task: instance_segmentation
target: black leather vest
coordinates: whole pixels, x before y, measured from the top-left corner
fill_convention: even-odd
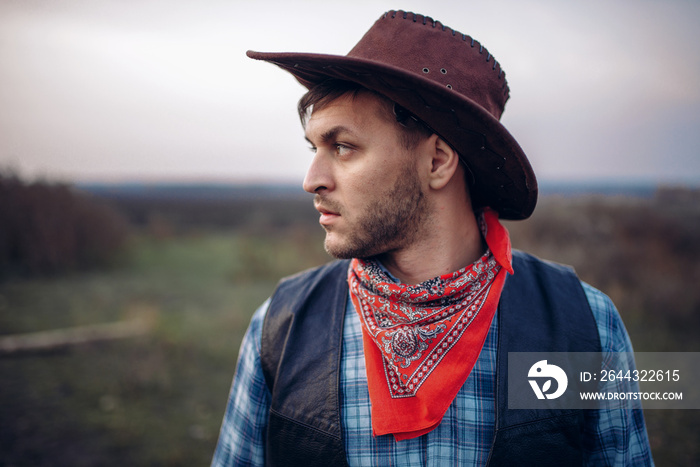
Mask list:
[[[262,368],[272,397],[266,441],[266,464],[272,466],[341,466],[347,464],[341,432],[339,382],[343,323],[348,297],[347,273],[349,261],[336,261],[282,280],[272,298],[263,326],[261,348]],[[600,352],[600,341],[595,321],[579,280],[570,268],[542,261],[516,250],[513,256],[515,274],[507,278],[499,304],[499,316],[495,435],[488,462],[489,466],[512,465],[580,465],[582,461],[584,414],[582,410],[507,410],[507,352]]]

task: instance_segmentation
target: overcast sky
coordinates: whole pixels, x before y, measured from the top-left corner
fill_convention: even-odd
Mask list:
[[[700,184],[700,2],[692,0],[590,0],[583,2],[555,0],[446,1],[322,0],[273,1],[95,0],[0,0],[0,168],[11,168],[28,177],[39,176],[70,181],[184,180],[199,181],[301,181],[311,158],[294,110],[303,88],[288,74],[269,64],[246,59],[245,50],[322,52],[344,55],[384,11],[398,7],[427,15],[482,42],[506,70],[511,92],[502,121],[523,147],[540,179],[558,180],[629,179]]]

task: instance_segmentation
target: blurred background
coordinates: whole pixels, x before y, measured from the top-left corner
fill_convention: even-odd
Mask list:
[[[299,188],[310,157],[294,108],[303,89],[292,77],[270,65],[246,59],[245,50],[346,53],[385,10],[399,7],[428,15],[482,42],[505,69],[512,93],[502,120],[529,156],[541,183],[541,199],[531,220],[507,223],[515,246],[546,258],[574,265],[582,278],[611,296],[621,313],[637,351],[700,351],[700,114],[700,4],[691,0],[628,0],[576,2],[499,0],[487,2],[407,1],[399,5],[380,0],[347,2],[297,1],[157,1],[0,1],[0,466],[207,465],[213,452],[241,340],[253,311],[270,295],[280,277],[328,261],[311,198]],[[697,465],[700,461],[698,411],[647,410],[645,414],[656,465]]]

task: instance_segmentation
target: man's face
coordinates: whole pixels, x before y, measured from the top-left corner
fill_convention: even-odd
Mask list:
[[[369,93],[360,93],[355,96],[343,96],[314,111],[306,124],[306,136],[315,151],[315,156],[304,181],[304,190],[315,194],[315,206],[321,214],[319,222],[326,231],[325,247],[328,253],[339,258],[364,258],[405,248],[413,243],[428,217],[428,203],[424,193],[424,183],[417,174],[415,150],[408,150],[401,144],[399,128],[381,112],[386,112],[382,100]]]

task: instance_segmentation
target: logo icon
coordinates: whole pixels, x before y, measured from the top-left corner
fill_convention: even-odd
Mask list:
[[[547,360],[541,360],[534,364],[530,369],[528,373],[528,378],[537,378],[528,380],[538,399],[555,399],[561,396],[566,390],[568,383],[568,379],[566,373],[559,367],[555,365],[547,363]],[[549,392],[552,388],[552,380],[555,380],[557,384],[556,388],[553,392]],[[538,382],[539,379],[546,379],[541,387]]]

